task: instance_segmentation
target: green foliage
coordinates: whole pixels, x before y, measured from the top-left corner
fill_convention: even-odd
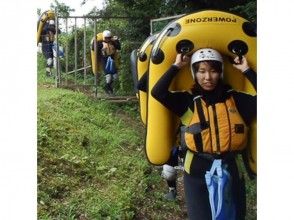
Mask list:
[[[256,23],[257,21],[257,5],[256,0],[252,0],[254,1],[249,1],[245,4],[243,5],[239,5],[230,9],[233,12],[239,13],[242,16],[252,22]]]
[[[245,181],[245,185],[246,189],[245,188],[246,196],[246,220],[255,220],[257,217],[257,187],[257,180],[255,179],[250,179],[245,168],[241,155],[237,157],[237,161],[238,167],[240,170],[240,172]]]
[[[161,32],[164,28],[166,26],[174,20],[178,18],[171,18],[169,19],[156,21],[152,21],[152,34],[155,34]]]
[[[47,78],[45,69],[46,65],[46,60],[43,55],[44,54],[38,54],[37,57],[37,79],[38,83],[46,84],[45,83],[48,85],[49,84],[54,84],[55,82],[54,78],[52,77],[48,77]]]
[[[41,9],[39,8],[37,8],[37,14],[40,18],[41,14]]]
[[[54,1],[55,2],[50,4],[50,9],[54,11],[57,10],[58,14],[58,16],[69,16],[70,14],[70,12],[74,12],[76,10],[69,7],[71,6],[68,6],[64,3],[59,3],[59,1],[58,0],[54,0]]]
[[[68,50],[67,52],[68,56],[68,69],[72,71],[75,67],[75,54],[77,58],[77,69],[82,68],[84,65],[83,61],[84,47],[84,28],[78,28],[78,26],[75,30],[74,27],[68,34],[64,33],[60,34],[60,41],[64,48]],[[94,33],[93,35],[93,31],[94,30],[89,27],[85,29],[86,35],[86,42],[85,47],[86,51],[87,65],[91,64],[90,49],[91,51],[91,40],[93,39]],[[65,65],[62,65],[62,71],[65,72]],[[75,48],[75,35],[76,37],[76,51]]]

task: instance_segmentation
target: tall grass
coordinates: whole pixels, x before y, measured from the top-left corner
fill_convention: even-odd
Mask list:
[[[135,219],[139,212],[144,207],[147,213],[153,220],[158,213],[151,213],[151,207],[157,206],[155,196],[153,203],[148,205],[144,203],[155,184],[159,186],[162,181],[157,170],[151,168],[145,157],[142,142],[144,134],[144,128],[140,123],[134,106],[118,106],[104,102],[98,103],[82,94],[60,89],[48,88],[39,88],[38,93],[38,211],[39,219],[76,219],[81,216],[86,215],[88,219]],[[176,204],[167,205],[167,210],[173,210]],[[128,114],[127,111],[133,111],[133,116]]]

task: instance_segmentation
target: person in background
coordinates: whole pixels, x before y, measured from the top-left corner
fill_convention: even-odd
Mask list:
[[[99,59],[102,64],[105,75],[106,83],[104,90],[109,94],[113,94],[113,82],[118,79],[118,63],[115,63],[119,61],[118,60],[118,49],[119,51],[121,49],[121,45],[119,40],[117,36],[113,36],[112,33],[108,30],[104,30],[102,34],[103,36],[103,40],[101,41],[97,41],[97,50],[98,54],[97,59]]]
[[[228,85],[223,82],[223,60],[221,54],[212,48],[202,48],[194,52],[192,56],[178,54],[173,65],[162,76],[155,85],[151,91],[151,95],[180,118],[183,125],[181,129],[181,133],[183,140],[181,138],[181,146],[186,146],[187,150],[185,154],[184,167],[184,188],[189,220],[217,219],[221,219],[240,220],[245,218],[245,199],[244,183],[240,179],[235,157],[240,152],[246,147],[248,137],[247,133],[249,124],[256,116],[256,112],[257,96],[253,96],[242,92],[235,91]],[[194,86],[188,91],[169,91],[170,84],[181,68],[188,64],[190,62],[191,72],[194,82]],[[239,56],[234,58],[234,62],[233,66],[241,72],[251,83],[256,90],[256,74],[250,67],[245,56]],[[213,191],[210,187],[213,180],[209,178],[210,172],[217,167],[217,174],[222,173],[226,180],[217,187]],[[218,214],[226,216],[223,218],[216,218]],[[218,201],[215,201],[215,195],[218,195]],[[216,214],[214,207],[219,208]],[[223,204],[219,206],[219,201]]]
[[[52,74],[52,70],[54,62],[53,61],[54,57],[53,52],[53,48],[55,37],[56,32],[56,28],[54,20],[48,20],[44,26],[44,27],[41,33],[42,52],[46,60],[46,74],[47,76],[51,76]],[[58,33],[60,33],[60,30],[58,30]]]
[[[171,151],[170,157],[168,161],[163,165],[161,175],[166,181],[168,187],[168,191],[165,195],[164,198],[168,200],[172,201],[176,200],[177,192],[177,170],[175,169],[179,164],[179,159],[180,161],[183,157],[183,152],[184,152],[181,146],[174,146]],[[147,93],[148,75],[148,73],[144,73],[137,83],[137,89],[139,90]]]
[[[178,145],[179,146],[174,146],[171,151],[170,157],[168,161],[163,166],[162,172],[161,175],[166,181],[168,186],[168,191],[165,195],[164,198],[168,200],[172,201],[176,200],[177,192],[177,174],[178,174],[177,170],[183,170],[182,167],[184,156],[185,149]]]

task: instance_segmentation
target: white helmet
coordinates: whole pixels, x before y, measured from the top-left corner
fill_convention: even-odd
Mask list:
[[[103,38],[110,37],[112,37],[112,33],[108,30],[104,30],[103,33]]]
[[[53,20],[49,20],[49,25],[54,25],[55,21]]]
[[[223,59],[220,53],[217,51],[211,48],[202,48],[193,53],[192,57],[191,58],[191,69],[193,80],[195,75],[193,67],[193,64],[197,62],[206,61],[218,61],[222,63],[223,65]],[[221,73],[221,78],[223,77],[223,73]],[[223,67],[222,65],[222,69],[223,71]]]
[[[163,178],[169,181],[172,181],[176,179],[177,173],[177,172],[174,167],[173,167],[169,165],[165,164],[164,163],[163,168],[161,175]]]

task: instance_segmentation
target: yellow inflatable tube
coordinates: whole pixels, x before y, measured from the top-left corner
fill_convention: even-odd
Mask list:
[[[140,48],[138,52],[137,66],[137,70],[138,80],[140,80],[141,79],[143,75],[147,74],[148,76],[149,67],[149,63],[151,51],[152,46],[156,39],[157,35],[157,34],[148,37],[144,42]],[[146,125],[147,109],[147,92],[141,91],[139,89],[138,93],[140,106],[140,111],[141,119],[144,125]]]
[[[130,55],[130,59],[131,69],[132,76],[134,87],[134,92],[136,93],[136,97],[139,98],[138,93],[137,84],[138,86],[138,75],[137,66],[138,54],[137,54],[139,49],[133,49]]]
[[[41,33],[43,29],[44,25],[45,24],[47,20],[51,20],[55,19],[55,15],[54,11],[50,10],[43,12],[40,17],[38,21],[37,28],[37,45],[41,40]]]
[[[102,72],[103,71],[103,67],[101,63],[100,63],[98,58],[97,60],[97,55],[95,54],[94,45],[94,36],[91,41],[91,57],[92,71],[95,75]],[[118,53],[116,52],[114,56],[114,59],[117,70],[119,67],[120,61],[120,57]],[[103,33],[101,32],[96,35],[96,39],[97,43],[103,41]],[[98,54],[98,51],[97,52]]]
[[[255,26],[242,17],[227,12],[211,10],[206,10],[186,15],[167,25],[158,37],[152,49],[151,59],[149,67],[149,88],[147,109],[148,113],[147,122],[146,145],[146,154],[148,159],[152,164],[159,165],[166,163],[170,155],[170,150],[174,142],[174,138],[179,124],[179,119],[160,103],[152,97],[150,93],[155,84],[174,62],[177,53],[192,53],[200,48],[209,47],[213,48],[221,52],[224,58],[225,74],[223,79],[235,89],[244,91],[252,94],[256,94],[248,85],[247,79],[228,62],[233,56],[245,54],[252,69],[256,70],[256,35]],[[193,84],[193,80],[191,74],[189,66],[185,66],[175,78],[170,86],[170,90],[190,90]],[[251,133],[248,148],[254,161],[251,165],[251,170],[256,171],[256,144],[254,144],[256,140],[256,130],[254,123],[250,126]]]
[[[98,74],[96,73],[101,72],[103,68],[102,67],[100,63],[98,63],[96,53],[95,55],[94,44],[94,36],[93,39],[91,41],[91,56],[92,70],[93,74]],[[99,41],[103,41],[103,37],[102,32],[96,35],[96,39],[97,43]]]

